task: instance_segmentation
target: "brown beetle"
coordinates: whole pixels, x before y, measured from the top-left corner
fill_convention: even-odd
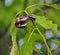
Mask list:
[[[15,26],[19,28],[25,28],[25,27],[27,24],[28,17],[26,16],[22,16],[19,18],[20,17],[16,18]]]
[[[15,26],[18,28],[25,28],[27,24],[27,21],[30,20],[35,20],[36,18],[36,16],[35,15],[31,15],[29,16],[25,16],[17,17],[16,19]]]

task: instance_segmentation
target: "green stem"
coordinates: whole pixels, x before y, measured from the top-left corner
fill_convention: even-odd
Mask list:
[[[24,11],[28,16],[29,14],[25,9]]]
[[[51,50],[50,50],[45,38],[38,28],[33,21],[32,22],[41,36],[42,37],[47,48],[48,55],[50,55],[48,54],[52,55]],[[25,9],[25,13],[28,15],[29,15],[27,11]],[[35,6],[35,5],[34,4],[34,6]],[[29,7],[28,6],[28,8],[29,8]]]
[[[29,41],[30,40],[32,35],[36,28],[34,28],[29,36],[28,43]]]
[[[35,5],[28,6],[25,10],[29,9],[30,8],[41,4],[33,4]]]
[[[27,42],[28,44],[30,40],[32,36],[32,35],[36,28],[35,27],[32,31],[32,33],[31,31],[29,36],[28,34],[30,33],[28,32],[25,37],[28,36],[28,39],[26,39],[25,47],[24,47],[22,55],[24,55],[25,50],[27,47],[26,48]]]
[[[16,36],[17,30],[16,27],[12,33],[12,39],[13,45],[16,41]]]
[[[43,39],[45,44],[47,48],[48,53],[50,53],[50,55],[52,55],[51,50],[49,48],[45,38],[42,34],[36,26],[36,28],[37,30]]]
[[[15,17],[19,15],[21,13],[25,11],[23,10],[21,11],[20,11],[17,13]]]

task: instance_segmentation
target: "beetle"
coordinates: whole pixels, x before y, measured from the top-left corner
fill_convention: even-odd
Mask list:
[[[36,15],[32,14],[32,15],[27,16],[32,20],[36,20]]]
[[[17,17],[16,19],[15,26],[18,28],[25,28],[27,24],[27,21],[28,17],[26,16],[20,16],[22,17]]]
[[[18,28],[25,28],[27,25],[27,21],[30,20],[35,20],[36,18],[36,16],[34,15],[28,15],[30,16],[26,16],[16,17],[15,27],[16,26]]]

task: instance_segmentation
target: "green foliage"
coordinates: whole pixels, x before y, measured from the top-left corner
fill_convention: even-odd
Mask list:
[[[20,55],[28,55],[26,54],[30,55],[34,55],[32,54],[34,49],[36,51],[38,52],[40,53],[42,52],[40,50],[35,47],[35,44],[38,39],[40,39],[40,35],[37,33],[35,33],[36,29],[36,27],[35,29],[33,25],[30,21],[29,23],[28,21],[27,32],[24,38],[24,43],[20,50]],[[32,27],[32,28],[31,29],[31,27]],[[36,37],[37,36],[39,37]],[[40,52],[39,52],[39,51],[40,51]]]
[[[59,19],[60,15],[60,11],[55,9],[51,9],[48,11],[47,18],[49,19],[54,21],[52,22],[55,22],[60,28],[60,21],[59,23],[60,17]]]
[[[60,45],[60,41],[58,40],[56,40],[52,39],[52,43],[53,41],[56,45]]]
[[[28,31],[27,35],[26,33],[24,45],[22,47],[20,53],[20,55],[28,55],[26,54],[31,55],[32,55],[33,51],[33,48],[34,46],[32,42],[30,42],[32,36],[31,36],[33,33],[35,29],[33,31],[29,33]],[[30,33],[31,33],[31,34],[30,35]],[[28,38],[27,39],[27,37],[28,37]]]
[[[14,30],[12,34],[12,47],[10,55],[19,55],[19,53],[17,44],[16,39],[16,30]]]
[[[13,45],[11,53],[15,55],[17,54],[20,55],[33,55],[33,50],[36,50],[38,52],[40,51],[36,48],[34,48],[37,40],[42,40],[44,43],[47,49],[47,53],[48,55],[52,55],[51,51],[46,41],[46,37],[45,39],[44,34],[42,34],[40,30],[36,24],[39,24],[37,25],[41,26],[47,30],[49,29],[53,29],[52,30],[54,33],[55,35],[57,32],[57,24],[53,24],[53,22],[49,20],[45,19],[47,18],[43,16],[37,16],[36,21],[35,22],[31,21],[28,22],[28,26],[26,27],[27,31],[25,36],[24,39],[24,43],[20,49],[20,53],[19,51],[20,54],[18,54],[18,52],[16,40],[16,33],[17,32],[13,31],[15,26],[14,25],[15,21],[14,23],[15,19],[14,18],[11,26],[11,29],[10,29],[12,33],[12,40],[14,44]],[[25,12],[28,16],[29,14],[27,11],[28,8],[31,8],[29,7],[27,8],[26,9],[26,10],[22,11]],[[36,5],[32,5],[31,7],[32,7]],[[19,12],[18,14],[20,14]],[[15,47],[16,49],[14,49]],[[14,51],[16,50],[16,52]],[[22,13],[23,12],[21,12],[21,13]],[[13,36],[13,34],[14,34],[14,35]],[[14,37],[14,38],[13,39],[13,37]],[[14,52],[15,52],[15,53],[14,54]]]
[[[0,17],[0,24],[1,22],[0,27],[0,31],[4,30],[7,26],[11,24],[10,28],[10,32],[12,37],[12,48],[10,54],[11,55],[33,55],[33,50],[34,50],[40,54],[43,53],[43,52],[35,47],[36,44],[39,39],[39,43],[41,44],[44,44],[46,46],[47,52],[46,51],[47,55],[52,55],[51,49],[50,49],[48,44],[47,41],[47,40],[44,35],[44,31],[47,30],[52,30],[55,36],[57,33],[57,26],[60,27],[60,18],[59,20],[60,14],[60,7],[58,5],[54,4],[50,5],[51,4],[43,4],[44,1],[42,0],[37,1],[33,0],[34,1],[30,0],[14,0],[13,4],[11,6],[7,7],[5,7],[1,2],[0,7],[1,8],[0,11],[1,9],[0,14],[1,12]],[[27,27],[23,29],[24,28],[20,29],[22,28],[18,29],[15,27],[15,20],[18,15],[20,16],[24,14],[22,13],[26,13],[27,16],[31,14],[34,14],[34,11],[36,15],[37,14],[37,17],[35,21],[29,20],[27,23]],[[22,38],[24,39],[24,44],[19,48],[21,49],[18,49],[17,38],[19,39]],[[45,6],[52,7],[48,10],[47,8],[48,12],[46,16],[44,16],[44,10],[41,8],[43,7]],[[52,40],[55,44],[59,45],[60,44],[59,41],[53,40]],[[38,13],[37,10],[38,8],[42,9],[39,11],[38,9]],[[39,2],[42,1],[41,3]],[[42,29],[43,27],[43,31]],[[32,6],[29,6],[30,5]]]
[[[15,15],[15,14],[21,10],[23,10],[23,5],[24,7],[23,3],[24,5],[24,0],[14,0],[13,4],[11,6],[7,7],[4,5],[2,5],[4,4],[0,2],[0,24],[1,22],[0,27],[0,31],[4,30],[7,26],[9,26],[12,20],[12,19]]]
[[[37,16],[36,22],[44,28],[47,29],[52,29],[52,30],[56,35],[57,31],[57,25],[52,23],[52,21],[46,19],[46,17],[42,16]]]

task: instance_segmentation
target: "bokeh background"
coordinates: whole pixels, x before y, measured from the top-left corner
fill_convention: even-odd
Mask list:
[[[46,1],[46,3],[48,3],[48,4],[56,4],[60,6],[60,0],[0,0],[0,55],[9,55],[12,46],[12,41],[11,41],[11,33],[9,32],[10,25],[13,18],[17,14],[17,12],[21,11],[21,10],[24,10],[26,7],[28,7],[29,5],[33,5],[33,4],[44,4],[44,1]],[[59,27],[58,27],[58,34],[56,35],[56,37],[54,37],[51,30],[49,30],[45,32],[46,36],[47,39],[51,39],[52,38],[52,39],[60,40],[60,11],[59,10],[56,10],[55,9],[54,10],[51,8],[46,9],[50,11],[48,12],[47,17],[55,22],[55,23],[58,24]],[[51,48],[54,48],[54,49],[57,48],[56,50],[54,50],[54,53],[55,55],[60,55],[60,52],[59,52],[60,51],[60,45],[57,46],[54,43],[49,41],[49,45],[51,46]],[[34,9],[33,8],[31,9],[31,13],[34,13],[38,15],[43,15],[41,13],[38,13],[38,11],[34,11]],[[42,50],[46,48],[43,46],[44,48],[42,48],[42,45],[39,43],[36,44],[36,46],[37,48],[42,49]],[[21,39],[18,41],[18,44],[21,44],[22,45],[23,42],[23,39]],[[25,31],[24,30],[22,30],[21,35],[24,35],[22,33],[25,33]],[[36,52],[34,52],[35,55],[39,55]],[[19,39],[19,37],[17,39]],[[18,35],[19,36],[20,34]],[[56,53],[56,52],[58,52]],[[38,9],[38,8],[37,9]],[[52,19],[51,18],[52,18]],[[22,36],[21,36],[22,37]],[[59,43],[60,44],[60,43]],[[55,48],[54,48],[55,47]],[[44,51],[45,52],[45,51]],[[44,55],[44,54],[43,55]]]

